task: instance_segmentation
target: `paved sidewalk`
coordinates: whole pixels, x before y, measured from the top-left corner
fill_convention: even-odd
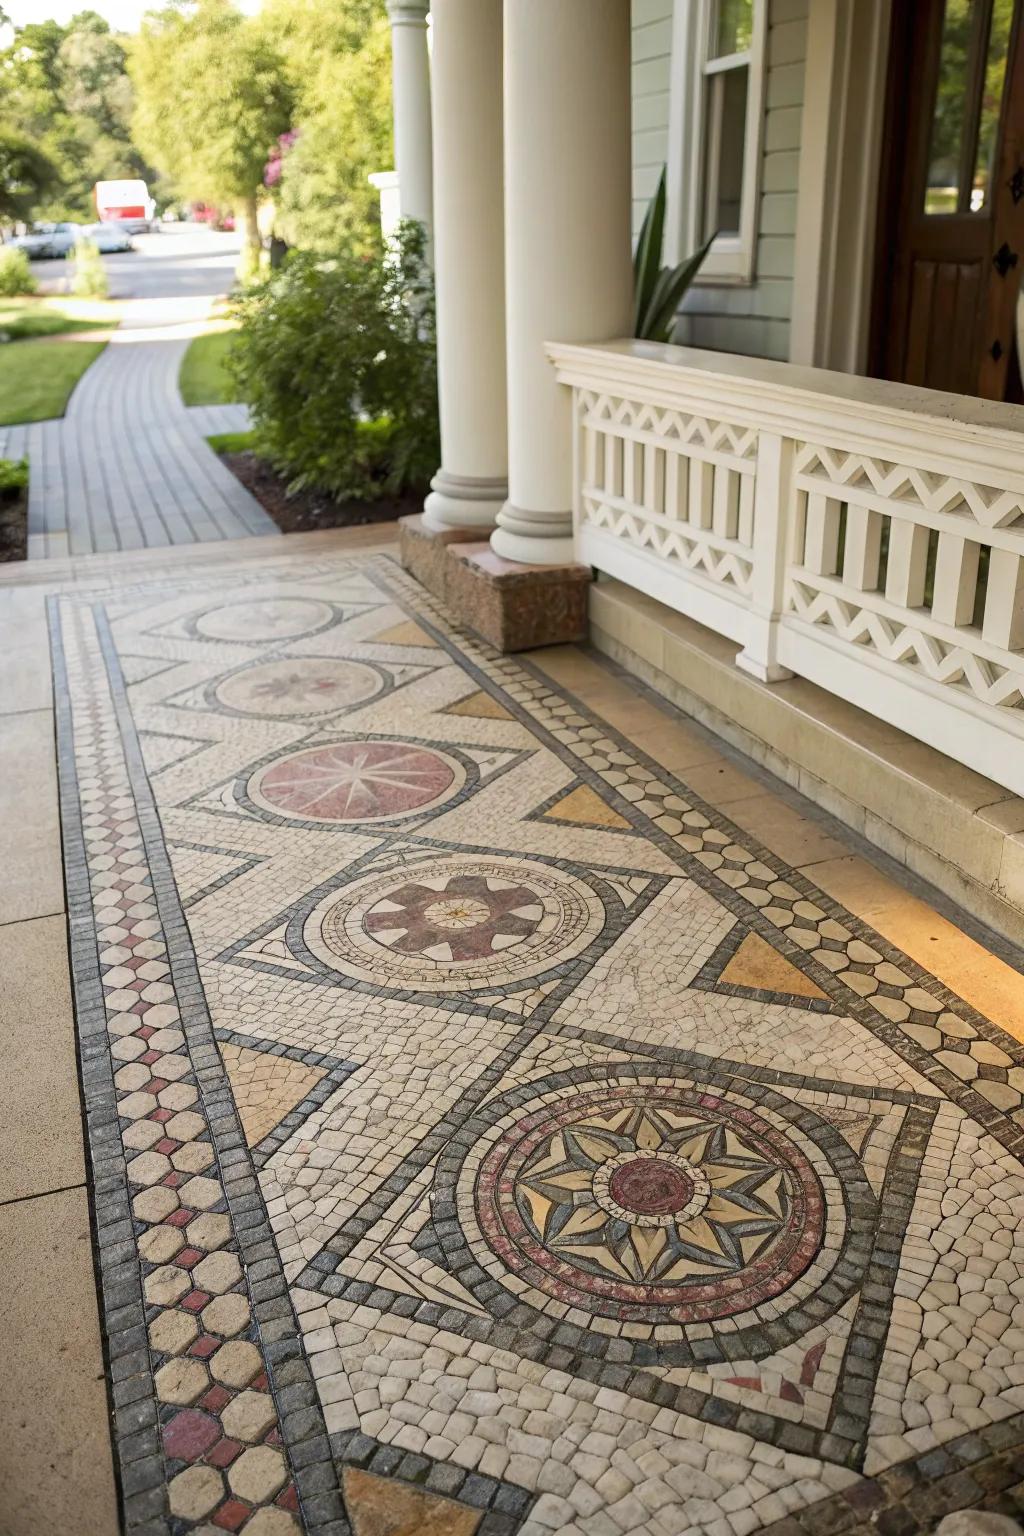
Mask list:
[[[381,528],[54,564],[62,582],[49,620],[57,688],[49,678],[44,567],[0,581],[1,971],[8,1056],[0,1088],[0,1222],[12,1263],[12,1301],[0,1315],[0,1533],[12,1536],[114,1536],[118,1500],[131,1536],[298,1536],[712,1536],[930,1533],[947,1510],[1024,1508],[1024,1065],[1021,975],[1010,948],[969,936],[942,901],[615,669],[574,646],[503,659],[462,633],[379,550],[394,534]],[[80,1142],[66,930],[90,1164]],[[87,1181],[91,1186],[100,1307],[89,1268]]]
[[[74,390],[64,419],[0,429],[0,456],[30,460],[28,555],[29,560],[221,540],[277,532],[276,525],[204,442],[210,431],[241,430],[247,421],[244,407],[204,408],[201,415],[184,407],[177,388],[178,373],[190,340],[203,329],[209,298],[138,300],[127,305],[122,325]]]

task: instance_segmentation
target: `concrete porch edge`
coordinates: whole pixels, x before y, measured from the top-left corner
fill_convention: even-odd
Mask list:
[[[622,583],[603,578],[589,590],[590,642],[599,650],[739,750],[1014,943],[1024,941],[1024,799],[799,677],[771,685],[761,684],[735,666],[736,645]]]

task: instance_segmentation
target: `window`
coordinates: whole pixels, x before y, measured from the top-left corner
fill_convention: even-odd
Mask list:
[[[747,283],[753,280],[764,94],[764,47],[767,0],[676,0],[673,48],[673,95],[676,105],[669,180],[670,194],[675,194],[680,234],[680,257],[699,247],[712,233],[716,237],[697,281]]]

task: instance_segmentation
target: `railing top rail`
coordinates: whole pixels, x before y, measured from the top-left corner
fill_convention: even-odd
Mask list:
[[[958,456],[972,450],[974,473],[995,467],[1019,476],[1024,472],[1024,407],[789,363],[632,339],[587,344],[547,343],[547,351],[563,383],[612,392],[653,392],[668,404],[677,401],[691,409],[698,396],[705,410],[719,410],[733,418],[755,419],[762,428],[793,436],[834,435],[838,427],[845,437],[880,434],[886,444],[876,440],[875,451],[924,446],[945,448]],[[984,459],[976,457],[983,445]]]

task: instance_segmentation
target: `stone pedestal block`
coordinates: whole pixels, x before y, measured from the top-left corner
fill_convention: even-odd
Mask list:
[[[496,554],[488,543],[450,545],[446,552],[445,602],[451,616],[483,637],[504,654],[548,645],[583,641],[587,633],[587,590],[591,580],[590,567],[576,564],[528,565],[510,561]]]
[[[400,557],[403,568],[440,601],[446,601],[446,557],[448,546],[459,543],[470,543],[475,547],[490,536],[490,526],[437,529],[427,524],[422,514],[404,516],[399,519]]]

